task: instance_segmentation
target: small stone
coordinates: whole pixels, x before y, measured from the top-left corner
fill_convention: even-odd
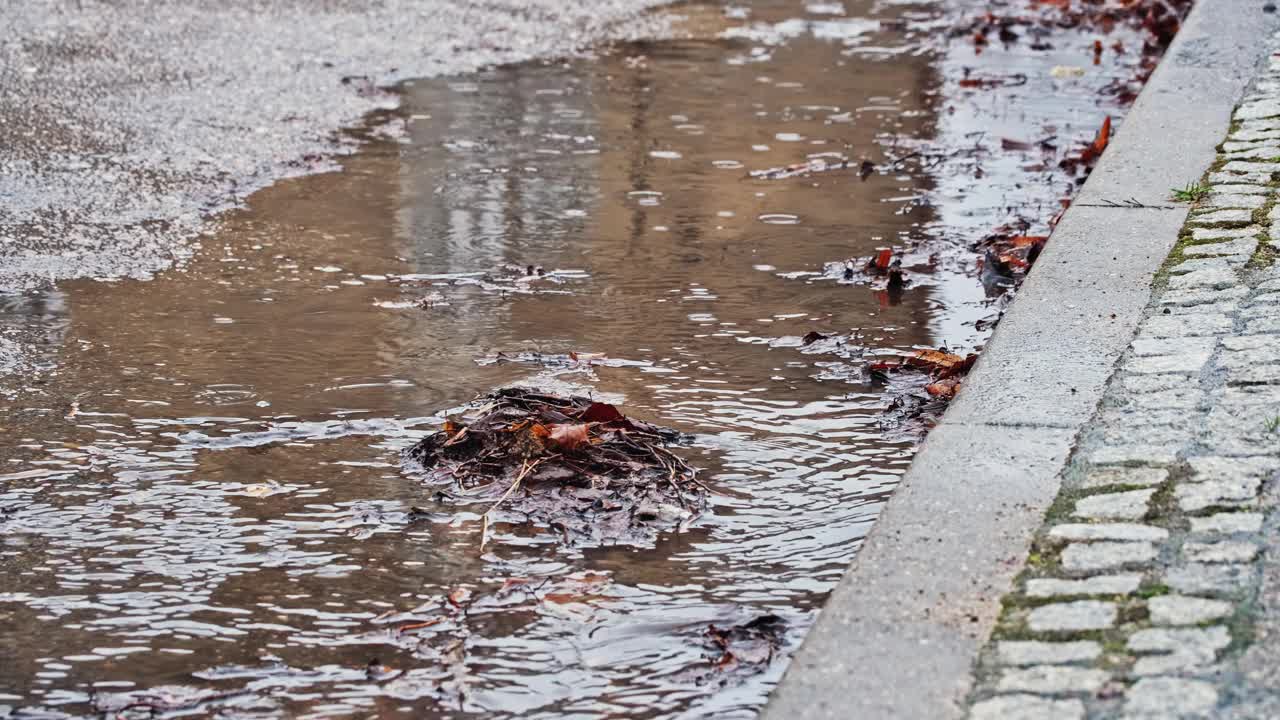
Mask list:
[[[1175,497],[1182,511],[1193,512],[1216,506],[1238,506],[1250,503],[1255,500],[1262,482],[1260,478],[1246,478],[1242,479],[1183,484],[1174,488]]]
[[[1217,705],[1218,693],[1212,684],[1197,680],[1155,677],[1141,679],[1130,688],[1124,706],[1125,716],[1131,718],[1150,718],[1164,720],[1175,718],[1194,718],[1205,717]]]
[[[1280,333],[1280,318],[1270,317],[1250,320],[1245,323],[1244,333],[1249,334],[1271,334]]]
[[[1168,471],[1161,468],[1136,468],[1119,467],[1115,468],[1096,468],[1088,471],[1080,487],[1091,489],[1112,485],[1121,485],[1142,486],[1146,487],[1159,485],[1168,478]]]
[[[1142,575],[1135,573],[1096,576],[1082,579],[1063,579],[1041,578],[1027,580],[1025,593],[1028,597],[1039,598],[1055,597],[1128,595],[1136,591],[1141,583]]]
[[[1117,616],[1116,603],[1091,600],[1081,600],[1072,602],[1051,604],[1035,608],[1028,614],[1028,627],[1035,632],[1069,632],[1109,628],[1115,624]]]
[[[1218,313],[1173,316],[1165,315],[1153,315],[1144,321],[1140,330],[1144,336],[1156,338],[1165,337],[1189,337],[1219,335],[1231,332],[1234,326],[1233,321],[1228,316]],[[1179,279],[1191,277],[1193,274],[1180,276]]]
[[[1269,172],[1261,171],[1252,171],[1248,172],[1221,172],[1211,173],[1208,178],[1209,183],[1240,183],[1244,182],[1264,185],[1269,182],[1271,176]]]
[[[1061,564],[1064,569],[1077,572],[1116,569],[1128,566],[1140,566],[1149,564],[1157,557],[1157,551],[1152,544],[1144,542],[1093,542],[1091,543],[1074,543],[1066,547],[1061,554]]]
[[[1242,565],[1194,563],[1187,563],[1170,569],[1165,573],[1164,584],[1178,592],[1186,594],[1218,596],[1229,596],[1238,594],[1250,581],[1251,566]]]
[[[1098,429],[1095,435],[1098,442],[1113,446],[1139,447],[1153,444],[1162,446],[1161,452],[1167,454],[1183,444],[1193,430],[1207,418],[1207,414],[1174,411],[1138,413],[1126,408],[1104,408],[1096,417],[1094,427]],[[1114,488],[1115,492],[1127,488]]]
[[[1243,533],[1255,533],[1261,530],[1263,517],[1260,513],[1246,512],[1226,512],[1204,517],[1190,517],[1191,533],[1218,533],[1222,534]]]
[[[1187,223],[1191,225],[1208,225],[1225,224],[1244,225],[1253,222],[1253,213],[1248,210],[1214,210],[1195,215]]]
[[[1211,255],[1186,257],[1168,268],[1169,273],[1174,276],[1187,274],[1199,271],[1224,271],[1234,273],[1238,267],[1250,258],[1236,258]]]
[[[1244,385],[1273,384],[1280,383],[1280,366],[1271,364],[1263,365],[1248,365],[1228,369],[1227,380],[1232,385]],[[1245,331],[1249,329],[1247,323]]]
[[[1246,128],[1238,130],[1230,135],[1231,139],[1242,141],[1264,141],[1270,139],[1280,138],[1280,131],[1270,129],[1269,127],[1258,127],[1254,128]]]
[[[1224,349],[1230,351],[1258,351],[1275,353],[1280,347],[1280,337],[1266,336],[1241,336],[1224,338],[1220,341]],[[1248,315],[1263,313],[1268,314],[1280,310],[1280,303],[1255,303],[1251,302],[1241,314]],[[1229,459],[1219,459],[1229,462]]]
[[[1140,357],[1172,355],[1184,352],[1211,353],[1219,342],[1216,338],[1201,338],[1187,339],[1183,338],[1171,339],[1167,339],[1134,340],[1130,347],[1135,355]]]
[[[1128,372],[1140,374],[1169,373],[1198,373],[1211,357],[1211,351],[1184,352],[1172,355],[1137,357],[1130,359],[1123,369]]]
[[[1107,540],[1137,542],[1159,542],[1168,538],[1168,531],[1162,528],[1134,523],[1109,523],[1087,524],[1078,523],[1058,525],[1049,530],[1048,536],[1053,539],[1071,541],[1084,541]]]
[[[1127,443],[1097,447],[1093,449],[1088,456],[1088,461],[1095,464],[1113,464],[1132,463],[1155,464],[1170,464],[1177,461],[1177,447],[1167,443],[1160,445],[1137,443],[1132,444]],[[1127,433],[1118,432],[1114,433],[1123,436],[1128,440]]]
[[[1013,694],[994,697],[977,703],[970,709],[969,720],[1081,720],[1085,714],[1085,707],[1080,699],[1052,699],[1029,694]]]
[[[1198,542],[1188,542],[1183,545],[1183,555],[1188,561],[1208,563],[1243,563],[1250,562],[1258,555],[1258,547],[1253,543],[1241,541],[1221,541],[1212,543]]]
[[[1184,651],[1179,651],[1170,654],[1145,656],[1138,658],[1132,667],[1131,674],[1137,677],[1181,673],[1207,667],[1215,661],[1216,655],[1205,656],[1199,653]]]
[[[1122,375],[1121,379],[1124,389],[1132,393],[1145,394],[1169,391],[1182,392],[1195,389],[1194,382],[1187,374],[1160,374],[1158,375]]]
[[[1101,655],[1101,646],[1098,642],[1087,641],[1057,642],[1024,641],[1002,641],[997,644],[997,656],[1000,663],[1007,665],[1051,665],[1093,661]]]
[[[1209,314],[1232,315],[1237,312],[1239,305],[1238,300],[1226,299],[1192,306],[1164,305],[1161,309],[1161,315],[1185,315],[1189,316]],[[1206,291],[1215,295],[1227,293],[1227,291],[1218,290]],[[1206,337],[1198,339],[1215,342],[1218,338]],[[1169,341],[1186,340],[1188,338],[1177,338]]]
[[[1152,597],[1148,602],[1148,609],[1153,623],[1159,625],[1193,625],[1219,619],[1230,615],[1234,609],[1231,604],[1223,601],[1174,595]]]
[[[998,690],[1004,692],[1028,692],[1047,695],[1081,693],[1096,693],[1110,678],[1110,673],[1104,670],[1056,665],[1041,665],[1026,668],[1006,670],[996,686]]]
[[[1224,153],[1224,157],[1231,161],[1244,160],[1265,161],[1263,162],[1274,161],[1280,152],[1274,145],[1263,145],[1255,147],[1237,150],[1233,152]],[[1214,204],[1212,196],[1201,201],[1202,205],[1208,207],[1246,207],[1231,202],[1221,205]]]
[[[1208,456],[1189,458],[1188,463],[1192,469],[1193,480],[1204,476],[1205,479],[1216,480],[1265,477],[1280,469],[1280,460],[1269,457],[1219,457]]]
[[[1243,184],[1237,183],[1231,183],[1229,184],[1216,184],[1211,187],[1211,192],[1232,195],[1244,194],[1261,195],[1267,195],[1270,189],[1264,185]],[[1256,143],[1248,143],[1253,146]]]
[[[1133,395],[1126,399],[1129,406],[1138,411],[1149,410],[1173,409],[1187,411],[1198,410],[1205,402],[1208,397],[1206,392],[1194,388],[1189,390],[1168,391]]]
[[[1229,241],[1189,245],[1184,247],[1182,251],[1184,257],[1209,256],[1234,256],[1243,261],[1247,261],[1257,249],[1258,240],[1254,238],[1243,238]]]
[[[1186,290],[1166,290],[1159,298],[1159,304],[1166,308],[1176,307],[1191,308],[1203,308],[1225,302],[1235,302],[1247,296],[1249,292],[1246,287],[1235,287],[1219,290],[1190,289]]]
[[[1280,101],[1264,97],[1256,99],[1251,98],[1236,109],[1233,118],[1238,121],[1255,120],[1280,115]]]
[[[1220,170],[1227,172],[1231,172],[1257,174],[1267,174],[1280,172],[1280,164],[1274,163],[1266,163],[1247,160],[1235,160],[1225,163]]]
[[[1202,288],[1213,289],[1228,288],[1240,283],[1240,279],[1232,270],[1220,269],[1212,269],[1198,270],[1181,275],[1174,276],[1169,279],[1169,288]],[[1216,213],[1211,213],[1203,217],[1207,218],[1211,216],[1227,213],[1243,213],[1248,216],[1246,211],[1223,210]]]
[[[1147,513],[1149,500],[1155,492],[1154,488],[1115,493],[1102,493],[1083,498],[1077,502],[1073,515],[1077,517],[1102,520],[1113,519],[1140,519]]]
[[[1221,390],[1220,395],[1220,405],[1235,408],[1247,408],[1260,405],[1267,406],[1280,406],[1280,387],[1256,387],[1244,388],[1228,387]]]
[[[1132,634],[1127,643],[1128,649],[1137,653],[1152,652],[1173,652],[1189,650],[1216,652],[1227,647],[1231,641],[1229,632],[1225,626],[1218,625],[1204,628],[1184,628],[1174,629],[1156,628],[1139,630]]]
[[[1252,194],[1225,194],[1213,193],[1203,201],[1203,207],[1220,208],[1241,208],[1254,209],[1263,207],[1267,198],[1263,196]],[[1264,151],[1270,153],[1265,160],[1280,154],[1274,148]],[[1236,157],[1249,157],[1251,152],[1256,154],[1259,150],[1247,151]]]

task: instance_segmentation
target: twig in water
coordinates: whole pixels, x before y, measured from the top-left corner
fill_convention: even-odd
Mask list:
[[[544,461],[559,456],[551,455],[537,460],[532,463],[526,462],[522,464],[522,469],[511,485],[504,493],[483,515],[480,547],[482,551],[487,540],[487,533],[490,521],[490,514],[498,508],[517,488],[523,479]]]

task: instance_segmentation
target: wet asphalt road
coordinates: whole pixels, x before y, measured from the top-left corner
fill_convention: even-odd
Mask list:
[[[376,107],[396,104],[396,97],[378,88],[402,79],[463,72],[487,65],[561,54],[607,39],[662,34],[666,20],[644,11],[662,0],[416,0],[346,1],[231,0],[216,3],[170,0],[133,0],[126,2],[37,0],[0,5],[0,292],[10,292],[68,278],[143,277],[186,259],[216,213],[280,177],[326,169],[334,155],[350,148],[334,133]],[[6,348],[0,337],[0,366]]]

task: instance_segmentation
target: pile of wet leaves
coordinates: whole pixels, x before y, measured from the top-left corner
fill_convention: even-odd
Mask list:
[[[878,358],[868,363],[871,380],[885,384],[892,399],[881,420],[882,429],[908,437],[922,435],[935,424],[960,388],[963,380],[976,361],[977,354],[957,355],[944,348],[934,349],[922,349]]]
[[[751,673],[760,671],[774,659],[779,651],[787,625],[781,617],[771,614],[764,614],[744,623],[725,628],[710,624],[705,633],[705,643],[719,654],[710,664],[714,673]]]
[[[450,418],[442,429],[420,441],[406,452],[407,458],[422,467],[428,483],[442,488],[436,497],[463,503],[486,502],[480,545],[487,541],[489,522],[501,511],[503,521],[558,531],[566,543],[648,542],[663,528],[676,526],[696,516],[705,507],[708,490],[695,476],[697,472],[668,448],[685,440],[683,434],[624,416],[615,406],[579,396],[564,397],[525,388],[505,388],[477,399],[461,417]]]

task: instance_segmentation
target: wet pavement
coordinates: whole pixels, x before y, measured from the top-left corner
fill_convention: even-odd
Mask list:
[[[101,276],[144,277],[189,260],[208,215],[231,207],[278,179],[337,167],[329,157],[356,149],[332,131],[359,122],[365,113],[397,104],[385,87],[403,79],[473,71],[484,66],[566,54],[609,40],[665,36],[673,30],[670,15],[650,11],[662,0],[381,0],[372,3],[331,0],[322,4],[256,0],[210,3],[156,0],[119,3],[96,0],[37,0],[0,7],[0,241],[9,249],[0,260],[0,289],[47,286],[51,280]]]
[[[1280,465],[1278,401],[1280,278],[1277,268],[1276,152],[1280,151],[1280,69],[1274,36],[1259,34],[1268,40],[1255,59],[1268,58],[1237,107],[1212,169],[1180,199],[1192,204],[1179,240],[1156,277],[1149,306],[1095,413],[1074,448],[1058,495],[1038,531],[1024,570],[1001,600],[1003,612],[978,665],[968,716],[974,719],[1019,716],[1066,718],[1260,718],[1277,716],[1280,686],[1276,679],[1277,516],[1276,478]]]
[[[1000,282],[984,284],[972,245],[1003,225],[1042,235],[1074,185],[1055,162],[1129,101],[1121,92],[1141,69],[1139,53],[1110,53],[1094,66],[1093,30],[1061,28],[1031,40],[977,49],[965,34],[945,39],[969,9],[900,2],[825,4],[762,0],[746,6],[688,8],[703,23],[691,39],[629,44],[591,58],[531,63],[402,84],[401,107],[370,115],[341,171],[283,180],[219,219],[185,269],[147,281],[74,279],[37,293],[6,296],[5,320],[40,350],[23,360],[43,371],[10,378],[0,426],[0,562],[9,581],[0,593],[0,715],[179,713],[276,716],[752,717],[781,673],[782,661],[728,668],[707,630],[774,614],[786,624],[781,654],[794,648],[908,464],[923,426],[886,415],[896,393],[866,371],[866,357],[919,347],[978,350],[1006,297]],[[682,453],[713,491],[710,511],[634,545],[571,544],[506,514],[480,550],[480,507],[423,485],[399,454],[476,394],[513,383],[591,393],[638,417],[694,435]],[[894,291],[844,269],[888,246],[902,259],[910,284]],[[749,172],[847,158],[850,166],[767,180]],[[1106,39],[1136,48],[1142,37],[1121,24]],[[848,335],[847,343],[804,343],[810,331]]]

